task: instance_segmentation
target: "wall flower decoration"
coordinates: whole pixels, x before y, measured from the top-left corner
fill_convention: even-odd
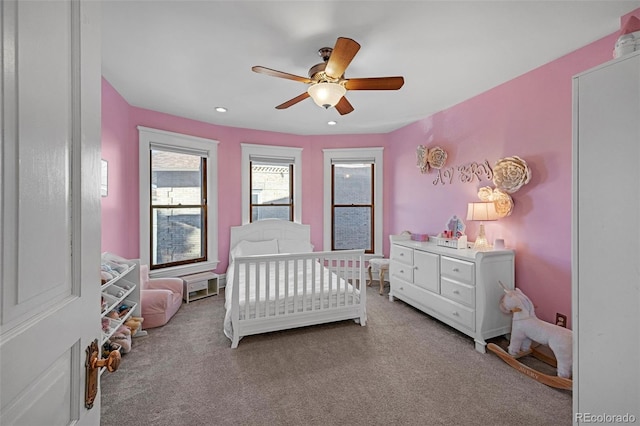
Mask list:
[[[429,148],[427,156],[427,161],[430,166],[435,169],[441,169],[445,165],[447,158],[447,152],[439,146],[435,147],[430,149]]]
[[[493,188],[487,186],[479,189],[478,194],[479,199],[484,202],[493,201]]]
[[[531,177],[531,172],[526,162],[518,156],[513,156],[501,159],[496,162],[493,169],[493,182],[497,188],[509,194],[517,192],[522,186],[530,181]]]
[[[478,196],[481,201],[488,202],[492,201],[495,203],[495,207],[499,217],[504,217],[508,216],[513,212],[514,202],[511,196],[506,192],[498,188],[492,188],[488,186],[479,189]]]
[[[514,205],[513,199],[509,194],[504,191],[500,189],[496,188],[493,193],[493,200],[495,204],[496,210],[500,218],[501,217],[505,217],[511,215]]]
[[[419,145],[416,152],[417,156],[417,165],[420,169],[420,172],[424,174],[429,172],[430,167],[428,161],[428,155],[427,157],[428,152],[427,148],[423,145]]]

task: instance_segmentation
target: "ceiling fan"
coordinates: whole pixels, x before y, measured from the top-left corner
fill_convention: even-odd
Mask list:
[[[311,97],[316,104],[327,109],[334,106],[342,116],[355,110],[344,95],[349,90],[398,90],[404,85],[404,79],[400,76],[389,77],[357,78],[345,79],[344,72],[360,48],[360,44],[349,38],[339,37],[334,47],[322,47],[318,52],[324,62],[317,64],[310,68],[308,78],[279,71],[260,66],[251,67],[254,72],[305,83],[311,85],[306,92],[277,106],[276,109],[285,109],[307,98]]]

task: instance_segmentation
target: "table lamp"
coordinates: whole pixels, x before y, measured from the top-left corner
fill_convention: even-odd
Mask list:
[[[467,220],[476,221],[480,221],[479,233],[475,241],[474,250],[485,251],[491,248],[486,238],[483,221],[497,220],[499,217],[495,207],[495,202],[474,202],[472,203],[468,203]]]

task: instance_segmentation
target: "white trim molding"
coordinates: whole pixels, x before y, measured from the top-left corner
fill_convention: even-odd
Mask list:
[[[173,276],[180,276],[195,273],[214,270],[219,263],[218,254],[218,210],[217,151],[219,142],[215,140],[138,126],[139,136],[139,154],[140,240],[140,260],[142,264],[149,264],[150,258],[150,221],[149,217],[150,195],[150,146],[162,146],[179,150],[197,152],[207,157],[207,222],[207,261],[198,263],[166,268],[153,271],[149,274],[156,277]]]

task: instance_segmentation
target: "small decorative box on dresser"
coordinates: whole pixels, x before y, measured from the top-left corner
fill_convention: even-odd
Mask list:
[[[485,353],[486,339],[510,333],[511,317],[501,312],[499,308],[499,300],[503,292],[498,280],[509,288],[514,288],[514,250],[498,250],[482,252],[471,249],[456,249],[439,246],[432,242],[419,242],[410,240],[403,236],[390,236],[391,243],[390,284],[389,300],[400,299],[441,321],[474,338],[476,350]]]

